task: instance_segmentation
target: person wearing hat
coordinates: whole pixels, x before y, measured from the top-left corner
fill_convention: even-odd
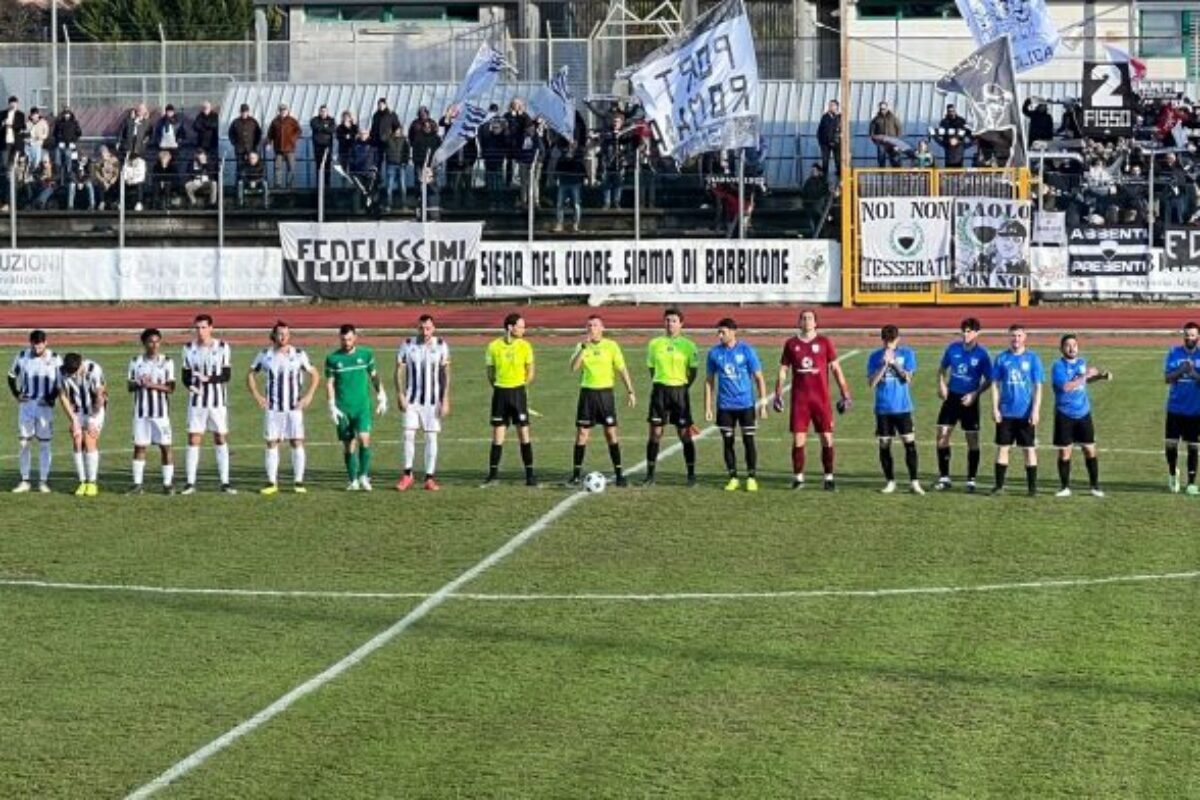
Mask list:
[[[169,152],[173,163],[177,162],[180,149],[183,142],[185,129],[173,105],[167,104],[154,129],[153,141],[156,147],[160,152],[165,151]]]
[[[261,127],[251,113],[250,106],[244,103],[239,108],[239,116],[232,121],[228,129],[228,138],[233,147],[240,175],[241,168],[247,163],[248,157],[251,152],[257,153],[262,142],[263,136]]]
[[[71,170],[73,161],[79,157],[78,149],[78,143],[82,136],[81,126],[70,108],[64,107],[53,123],[52,136],[57,152],[57,159],[60,173],[65,174]]]
[[[8,101],[8,106],[3,123],[6,164],[11,167],[18,153],[23,152],[26,133],[26,121],[24,113],[19,108],[19,99],[15,96],[9,96]]]
[[[284,187],[291,188],[294,181],[296,146],[302,134],[300,123],[290,114],[287,103],[280,103],[277,115],[272,121],[267,132],[267,144],[274,152],[274,185],[276,189]]]
[[[377,102],[377,107],[372,116],[369,131],[371,144],[376,148],[376,166],[381,169],[384,164],[387,144],[394,136],[397,129],[401,128],[401,123],[395,112],[391,110],[385,97],[380,97]]]

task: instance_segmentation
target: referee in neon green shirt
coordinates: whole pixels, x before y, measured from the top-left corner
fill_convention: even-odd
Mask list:
[[[647,471],[642,485],[646,486],[655,484],[656,463],[665,426],[671,424],[675,426],[682,445],[689,488],[696,485],[695,462],[694,422],[690,404],[690,388],[698,373],[698,350],[693,342],[682,335],[683,315],[677,308],[668,308],[663,314],[665,334],[655,338],[648,344],[647,363],[653,381],[648,415],[649,433],[646,448]]]
[[[628,485],[622,469],[614,392],[615,378],[619,374],[627,390],[627,399],[630,409],[636,406],[635,392],[620,346],[614,341],[604,337],[604,326],[600,317],[592,314],[587,321],[587,338],[576,347],[571,359],[571,370],[580,374],[580,392],[577,406],[576,421],[577,428],[573,457],[573,474],[566,484],[574,488],[580,485],[586,449],[592,426],[599,424],[603,426],[615,475],[615,485],[622,487]]]

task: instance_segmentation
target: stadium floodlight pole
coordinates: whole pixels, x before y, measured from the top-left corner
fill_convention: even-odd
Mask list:
[[[158,29],[160,37],[160,42],[159,107],[165,109],[166,101],[167,65],[167,42],[162,23],[158,23]]]
[[[849,41],[848,30],[850,7],[849,0],[839,0],[839,23],[838,27],[840,56],[839,81],[840,111],[841,117],[840,126],[839,149],[841,194],[843,206],[849,201],[852,149],[851,145],[853,133],[849,116],[852,112],[851,89],[849,70]]]
[[[65,79],[64,83],[65,97],[65,106],[69,108],[71,105],[71,82],[72,78],[71,59],[72,43],[67,25],[62,25],[62,32],[66,43],[65,54]]]
[[[51,114],[57,114],[60,110],[58,102],[58,65],[58,0],[51,0],[50,7],[51,48],[52,52],[51,65]]]

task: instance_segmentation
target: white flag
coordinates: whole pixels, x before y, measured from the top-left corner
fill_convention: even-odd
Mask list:
[[[642,62],[619,73],[619,77],[628,77],[659,142],[660,151],[680,164],[701,153],[718,150],[758,147],[760,120],[758,112],[759,77],[750,22],[742,0],[725,0],[703,14],[665,45],[647,56]]]
[[[501,73],[506,70],[517,72],[502,55],[488,44],[482,44],[453,100],[454,106],[468,100],[477,98],[493,89]]]
[[[445,136],[442,143],[434,154],[432,160],[435,165],[441,164],[451,158],[471,140],[477,137],[479,128],[490,119],[493,115],[481,107],[469,102],[462,106]]]
[[[568,67],[564,65],[546,87],[541,87],[533,93],[529,101],[529,113],[531,117],[544,119],[549,127],[564,137],[573,140],[575,135],[576,115],[575,102],[567,81]]]
[[[1046,0],[956,0],[958,9],[980,48],[1007,35],[1011,36],[1014,62],[1017,73],[1050,63],[1054,57],[1061,38],[1046,6]]]

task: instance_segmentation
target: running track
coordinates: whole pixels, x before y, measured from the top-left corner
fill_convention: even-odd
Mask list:
[[[187,328],[197,313],[211,313],[221,329],[264,329],[282,317],[294,328],[321,329],[349,322],[363,328],[390,329],[411,328],[418,314],[428,311],[442,329],[498,329],[505,314],[518,309],[532,328],[579,330],[588,313],[600,313],[609,327],[652,329],[661,325],[662,305],[608,306],[595,310],[582,305],[550,306],[496,304],[478,305],[280,305],[158,305],[78,306],[28,304],[0,306],[0,330],[26,331],[33,328],[96,332],[139,329],[151,325],[166,328]],[[825,329],[876,329],[890,322],[907,329],[956,329],[965,316],[979,317],[985,329],[996,331],[1018,321],[1035,330],[1176,331],[1186,320],[1200,313],[1187,307],[1042,307],[1021,309],[1004,307],[819,308],[819,323]],[[684,309],[690,327],[710,326],[723,316],[733,316],[743,328],[789,329],[795,327],[799,306],[734,306],[688,305]]]

